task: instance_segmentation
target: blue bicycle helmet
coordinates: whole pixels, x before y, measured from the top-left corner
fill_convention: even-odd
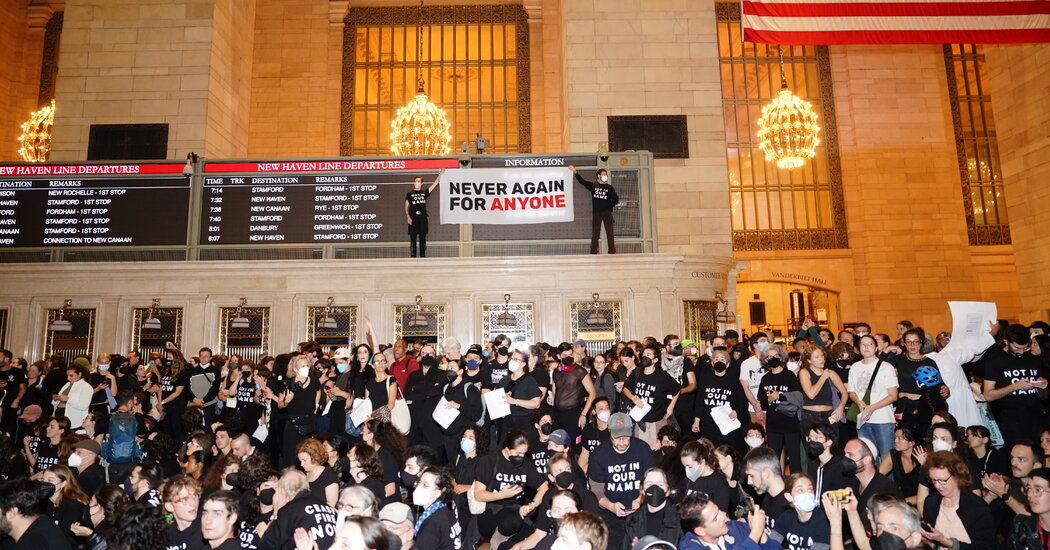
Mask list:
[[[941,383],[942,381],[940,373],[938,369],[932,366],[922,366],[915,370],[912,375],[913,379],[921,386],[928,387],[934,387]]]

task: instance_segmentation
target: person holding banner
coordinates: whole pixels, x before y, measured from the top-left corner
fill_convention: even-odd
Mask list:
[[[437,186],[445,170],[441,170],[431,185],[424,191],[422,187],[423,178],[419,176],[414,178],[414,189],[406,194],[405,211],[411,245],[411,257],[417,257],[417,238],[419,245],[419,257],[426,257],[426,236],[428,232],[428,216],[426,206],[426,202],[432,192]]]
[[[615,247],[612,211],[619,201],[615,188],[608,183],[609,179],[608,171],[604,169],[597,170],[597,182],[591,183],[580,176],[574,166],[570,165],[569,169],[574,173],[575,180],[582,185],[592,194],[592,229],[590,254],[597,254],[601,226],[604,225],[608,244],[608,254],[615,254]]]

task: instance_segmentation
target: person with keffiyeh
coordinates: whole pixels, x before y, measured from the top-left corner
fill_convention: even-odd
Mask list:
[[[421,509],[415,524],[415,546],[428,550],[461,550],[461,528],[453,505],[454,481],[447,469],[442,467],[429,467],[420,474],[419,481],[412,493],[412,503]]]

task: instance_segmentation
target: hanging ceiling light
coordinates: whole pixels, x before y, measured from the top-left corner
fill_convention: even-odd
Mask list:
[[[236,309],[234,317],[230,321],[229,327],[232,329],[246,329],[250,328],[250,320],[242,315],[243,309],[247,302],[246,297],[241,297],[239,304]]]
[[[419,294],[415,298],[415,313],[408,319],[407,326],[415,328],[429,326],[429,320],[422,312],[422,308],[421,304],[422,298]]]
[[[49,159],[51,145],[52,129],[56,102],[52,99],[49,105],[45,106],[39,110],[31,113],[29,120],[21,125],[21,134],[18,139],[20,146],[18,153],[25,162],[43,162]]]
[[[807,159],[815,157],[815,149],[820,143],[819,134],[820,128],[817,123],[818,115],[814,112],[811,104],[797,96],[789,89],[786,82],[782,49],[778,45],[780,75],[782,85],[777,97],[763,107],[761,117],[757,120],[759,144],[767,162],[775,162],[779,168],[791,169],[803,166]]]
[[[608,317],[600,310],[599,293],[593,293],[592,296],[594,309],[586,318],[585,323],[592,326],[597,325],[604,325],[608,323]]]
[[[147,313],[147,318],[143,320],[141,327],[144,330],[161,330],[162,326],[161,321],[154,316],[154,309],[159,307],[159,299],[154,298],[150,307]]]
[[[518,320],[516,316],[509,311],[509,302],[511,295],[508,293],[504,295],[504,301],[505,303],[503,312],[496,318],[496,326],[515,327],[518,325]]]
[[[715,295],[716,299],[720,302],[719,308],[715,315],[715,322],[724,324],[735,323],[736,319],[735,313],[728,309],[728,301],[721,292],[716,292]]]
[[[334,305],[334,297],[328,297],[326,306],[323,311],[323,317],[316,321],[316,328],[319,329],[333,330],[338,328],[337,322],[331,314],[333,303]]]
[[[398,110],[396,117],[391,126],[392,130],[390,135],[392,153],[401,156],[436,155],[447,155],[450,150],[450,125],[443,110],[431,103],[425,91],[425,82],[422,75],[423,31],[423,0],[421,0],[419,12],[417,59],[417,91],[415,97],[406,105]]]
[[[71,307],[72,303],[71,299],[65,299],[63,305],[58,312],[58,318],[51,322],[48,329],[53,332],[71,332],[73,329],[71,322],[63,318],[67,309]]]

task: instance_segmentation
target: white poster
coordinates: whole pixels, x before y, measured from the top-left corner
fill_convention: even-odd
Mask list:
[[[528,224],[573,221],[573,174],[566,167],[535,168],[447,169],[440,181],[440,223],[445,224]]]

